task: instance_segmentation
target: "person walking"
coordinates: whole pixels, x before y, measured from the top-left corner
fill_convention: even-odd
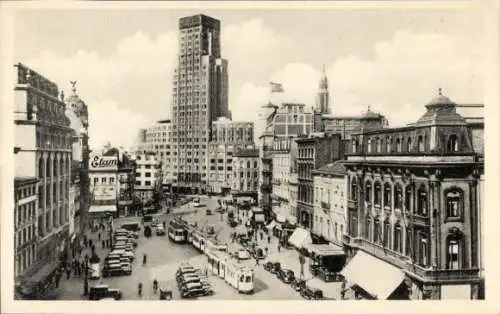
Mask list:
[[[67,280],[68,280],[70,279],[71,271],[70,267],[66,266],[66,270]]]
[[[138,294],[141,298],[142,296],[142,284],[140,281],[138,284]]]
[[[100,242],[101,238],[101,234],[99,231],[98,235],[98,239]]]
[[[105,247],[105,242],[104,238],[101,242],[103,250]]]
[[[153,292],[156,294],[158,287],[158,280],[157,282],[156,277],[153,281]]]
[[[144,252],[143,259],[143,266],[145,266],[147,261],[147,256]]]
[[[271,241],[271,237],[269,234],[267,238],[268,239],[268,243],[269,245]]]

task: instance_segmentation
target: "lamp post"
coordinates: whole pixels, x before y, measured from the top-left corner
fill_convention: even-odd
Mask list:
[[[86,255],[85,258],[85,269],[84,274],[85,272],[84,283],[84,296],[88,295],[88,276],[89,272],[88,267],[88,255]]]

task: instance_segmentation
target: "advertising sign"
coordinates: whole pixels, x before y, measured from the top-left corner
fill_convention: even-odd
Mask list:
[[[117,194],[116,187],[115,185],[100,185],[93,188],[93,199],[96,200],[112,200],[116,199]]]
[[[118,161],[116,156],[103,156],[99,154],[94,154],[90,156],[89,163],[89,170],[92,171],[117,171],[118,167]]]

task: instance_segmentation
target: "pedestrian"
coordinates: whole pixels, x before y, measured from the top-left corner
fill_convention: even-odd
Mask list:
[[[265,253],[267,257],[268,252],[268,248],[266,245],[265,249]]]
[[[98,239],[100,242],[101,238],[101,234],[99,231],[98,235]]]
[[[268,236],[268,243],[269,245],[271,241],[271,237],[269,234]]]
[[[105,240],[103,240],[101,241],[102,245],[103,250],[105,247]]]
[[[143,283],[139,282],[138,287],[138,295],[142,297],[142,284]]]
[[[147,256],[144,252],[143,259],[143,266],[146,265],[147,260]]]
[[[277,248],[278,250],[278,252],[280,252],[280,249],[281,247],[279,243]]]
[[[93,243],[92,239],[89,239],[89,245],[91,248]]]
[[[68,281],[70,278],[71,273],[71,269],[68,267],[66,267],[66,273]]]

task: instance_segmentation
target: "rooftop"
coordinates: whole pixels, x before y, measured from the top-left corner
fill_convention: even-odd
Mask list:
[[[340,160],[339,160],[332,163],[326,165],[313,172],[317,173],[326,174],[331,174],[344,175],[347,173],[344,165],[344,161]]]
[[[14,178],[14,185],[16,186],[28,184],[33,183],[37,183],[38,181],[39,180],[35,177],[23,177],[19,176]]]

